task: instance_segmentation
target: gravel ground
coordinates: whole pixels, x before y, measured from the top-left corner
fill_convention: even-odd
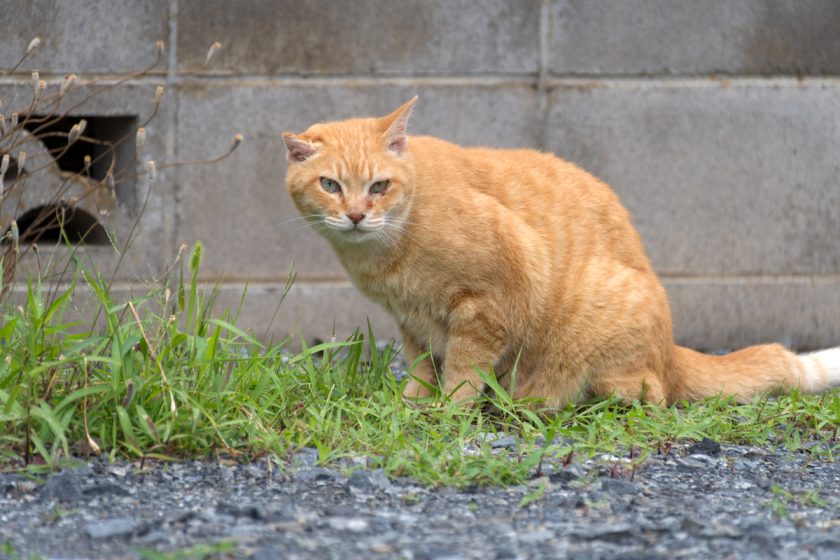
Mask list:
[[[0,545],[6,543],[8,557],[83,558],[141,558],[143,549],[162,551],[184,550],[202,544],[233,543],[227,557],[271,559],[300,558],[512,559],[517,558],[803,558],[840,559],[840,463],[820,462],[807,453],[790,453],[703,442],[690,448],[674,448],[669,455],[654,455],[633,473],[626,460],[603,455],[565,468],[556,464],[526,485],[466,490],[428,488],[408,479],[390,480],[380,471],[366,469],[364,457],[346,461],[344,469],[361,468],[349,476],[315,465],[315,450],[304,449],[282,468],[265,462],[243,465],[192,461],[172,464],[109,463],[100,458],[36,481],[18,474],[0,474]],[[499,448],[516,446],[514,437],[499,439]]]

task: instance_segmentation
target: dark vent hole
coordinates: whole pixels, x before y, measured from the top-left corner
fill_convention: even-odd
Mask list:
[[[74,244],[83,242],[88,245],[105,245],[109,243],[107,232],[97,219],[84,210],[66,205],[48,205],[32,208],[17,219],[20,242],[36,242],[43,245],[54,244],[63,244],[62,227],[69,241]]]
[[[48,115],[35,115],[25,124],[28,131],[37,135],[54,157],[59,168],[64,171],[76,173],[84,173],[84,156],[89,155],[93,161],[90,171],[91,177],[98,181],[104,180],[113,162],[115,173],[126,177],[134,177],[134,159],[137,118],[131,115],[115,116],[101,116],[77,115],[66,117],[59,117]],[[82,136],[94,139],[98,142],[79,140],[64,151],[67,146],[67,134],[82,119],[88,121]],[[133,207],[133,179],[117,184],[117,195],[121,202]]]

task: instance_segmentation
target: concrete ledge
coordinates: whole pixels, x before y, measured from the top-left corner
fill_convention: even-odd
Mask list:
[[[808,350],[840,346],[840,277],[815,277],[811,278],[782,278],[752,279],[748,278],[692,279],[667,279],[663,281],[671,302],[676,340],[682,345],[703,349],[735,349],[757,343],[778,342],[795,349]]]
[[[840,277],[811,278],[761,279],[737,278],[705,279],[664,279],[672,308],[676,339],[680,344],[701,349],[733,349],[759,343],[780,342],[792,348],[805,350],[840,346]],[[356,328],[366,328],[368,318],[377,337],[385,339],[399,336],[395,323],[385,311],[366,299],[351,285],[343,283],[295,284],[280,307],[267,336],[277,341],[290,335],[326,339],[334,332],[338,338],[346,337]],[[250,286],[242,311],[243,323],[251,327],[259,337],[266,331],[280,299],[282,285],[279,281],[275,286],[263,284]],[[244,285],[222,285],[217,310],[227,307],[234,310],[239,304]]]
[[[840,346],[840,277],[789,278],[781,279],[723,278],[665,279],[663,283],[668,293],[673,315],[676,340],[679,344],[704,350],[736,349],[759,343],[777,342],[801,351]],[[216,317],[226,310],[239,312],[238,325],[265,341],[279,342],[291,337],[294,345],[302,337],[310,342],[316,339],[328,340],[333,334],[343,340],[358,328],[366,331],[368,319],[375,335],[379,339],[399,338],[395,322],[384,310],[362,296],[354,286],[344,282],[296,283],[282,303],[283,281],[274,283],[244,284],[221,284],[214,311]],[[78,288],[72,303],[82,317],[92,317],[97,304],[83,284]],[[154,287],[140,283],[130,288],[124,284],[114,285],[112,293],[116,302],[144,295]],[[17,284],[11,296],[21,305],[25,300],[25,284]],[[141,315],[146,313],[145,306],[151,305],[154,312],[159,312],[154,301],[141,306]],[[202,287],[209,292],[215,286],[207,284]]]
[[[264,284],[248,286],[245,300],[242,306],[241,315],[244,324],[253,330],[254,334],[263,339],[278,342],[287,338],[298,339],[302,336],[311,343],[314,339],[328,340],[333,334],[340,340],[346,338],[359,328],[366,332],[368,319],[377,338],[386,339],[398,337],[396,324],[387,313],[378,306],[365,298],[352,285],[342,282],[330,283],[299,283],[293,286],[286,299],[280,304],[283,288],[281,282],[274,286]],[[222,285],[216,307],[217,312],[226,309],[238,309],[245,286],[241,284]]]

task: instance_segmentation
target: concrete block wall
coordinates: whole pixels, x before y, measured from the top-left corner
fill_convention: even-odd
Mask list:
[[[154,121],[153,142],[164,158],[186,160],[222,153],[237,131],[247,140],[231,158],[216,166],[180,167],[162,174],[124,283],[161,272],[182,243],[205,242],[204,281],[221,286],[220,304],[236,307],[246,283],[249,291],[241,315],[243,323],[278,340],[292,332],[311,338],[345,334],[369,321],[382,338],[397,334],[389,316],[355,292],[325,242],[302,225],[282,186],[285,169],[281,131],[301,131],[315,121],[386,113],[417,93],[420,97],[411,125],[415,133],[431,134],[463,144],[548,149],[605,179],[628,206],[670,295],[678,341],[698,348],[730,348],[763,341],[779,341],[804,349],[840,344],[840,22],[840,4],[833,0],[483,0],[360,0],[352,2],[333,0],[182,0],[156,1],[11,0],[0,15],[0,46],[1,68],[37,34],[45,43],[30,65],[57,76],[70,71],[103,78],[137,67],[152,56],[155,39],[168,41],[168,60],[161,72],[115,93],[132,115],[142,113],[143,102],[131,91],[152,91],[158,82],[169,86],[163,113]],[[293,263],[298,281],[273,319],[286,275]],[[20,86],[29,74],[0,78],[0,90]],[[203,67],[208,47],[215,40],[224,44],[208,67]]]

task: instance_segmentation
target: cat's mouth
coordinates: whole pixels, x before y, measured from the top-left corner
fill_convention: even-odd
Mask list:
[[[370,220],[363,220],[357,223],[348,223],[350,220],[343,220],[332,218],[326,218],[321,222],[322,228],[319,228],[324,235],[338,242],[355,244],[376,241],[382,241],[382,236],[387,224],[384,220],[377,218]]]
[[[358,224],[352,225],[354,226],[333,230],[337,237],[343,240],[357,243],[375,239],[380,228],[373,228]]]

